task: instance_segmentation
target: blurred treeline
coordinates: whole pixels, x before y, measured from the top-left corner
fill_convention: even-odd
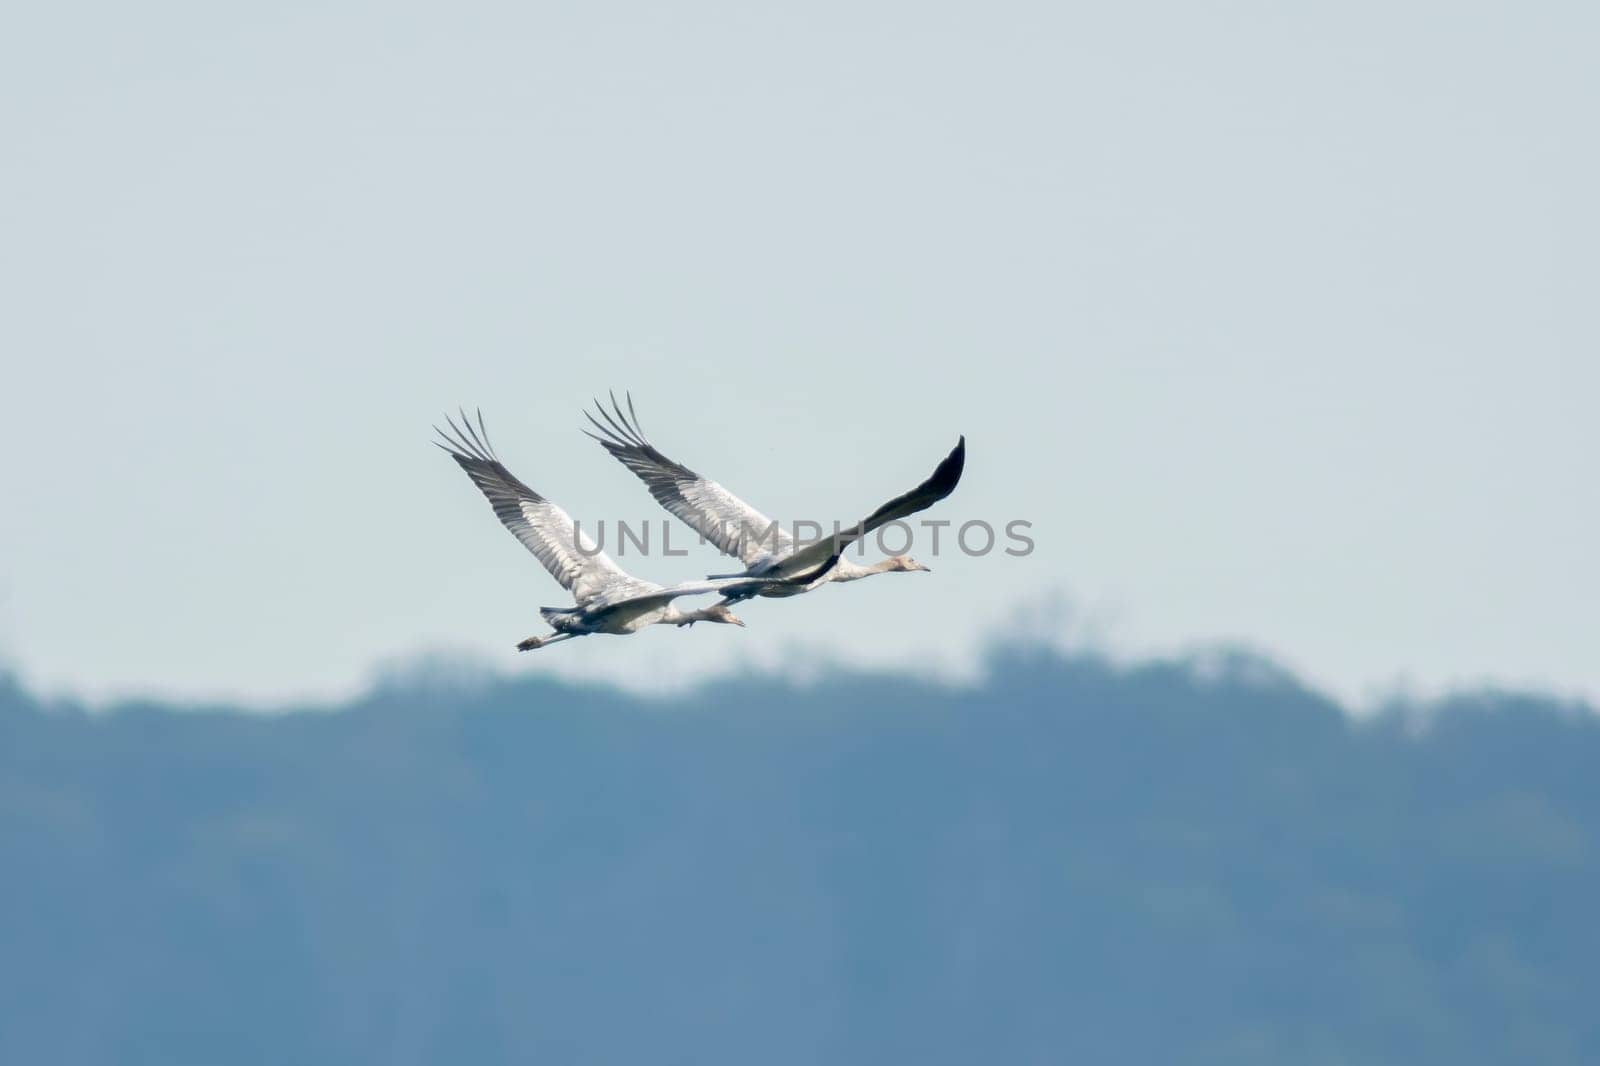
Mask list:
[[[385,686],[347,707],[272,714],[134,704],[96,711],[42,701],[0,676],[0,1062],[61,1064],[638,1063],[730,1064],[1215,1063],[1595,1064],[1600,1052],[1600,720],[1588,709],[1530,696],[1486,694],[1354,719],[1269,664],[1249,658],[1127,667],[1040,651],[998,655],[981,685],[954,688],[900,677],[839,674],[811,685],[744,677],[663,700],[547,681]]]

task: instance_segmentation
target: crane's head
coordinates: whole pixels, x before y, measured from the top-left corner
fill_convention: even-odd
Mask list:
[[[893,556],[890,561],[893,565],[892,570],[906,572],[931,572],[931,568],[915,560],[908,555]]]
[[[704,609],[705,620],[720,623],[737,625],[742,627],[746,624],[733,613],[727,605],[719,603]]]

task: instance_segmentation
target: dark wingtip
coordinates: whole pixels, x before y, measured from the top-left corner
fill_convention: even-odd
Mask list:
[[[934,475],[936,481],[942,485],[947,484],[951,490],[959,481],[964,470],[965,452],[965,436],[961,435],[956,446],[939,466]]]
[[[959,483],[964,472],[965,458],[964,436],[956,446],[937,466],[926,482],[917,491],[931,492],[934,499],[941,499],[949,495]]]

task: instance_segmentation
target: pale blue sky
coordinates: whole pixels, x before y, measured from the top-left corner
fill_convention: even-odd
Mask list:
[[[1073,634],[1130,654],[1244,640],[1351,698],[1391,684],[1532,683],[1600,695],[1596,394],[1600,394],[1600,154],[1592,129],[1600,94],[1596,9],[1575,4],[675,5],[214,5],[39,4],[12,14],[0,51],[4,434],[0,456],[0,651],[33,683],[78,691],[282,696],[339,691],[428,648],[478,655],[496,667],[642,679],[778,661],[795,650],[853,661],[958,664],[1055,595],[1074,605]],[[659,445],[773,512],[851,518],[921,477],[963,431],[971,445],[966,480],[938,517],[1033,520],[1039,550],[1028,559],[943,557],[932,575],[899,575],[742,612],[752,625],[579,641],[519,657],[509,649],[563,593],[498,525],[463,477],[426,439],[445,407],[481,404],[510,468],[579,516],[651,515],[643,490],[576,429],[588,396],[630,387]],[[707,551],[637,567],[656,580],[688,579],[726,566]]]

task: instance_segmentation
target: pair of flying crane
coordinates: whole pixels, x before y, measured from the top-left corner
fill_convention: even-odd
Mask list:
[[[664,587],[629,574],[589,539],[565,511],[514,476],[493,452],[480,410],[475,423],[462,412],[459,424],[450,417],[438,441],[488,499],[499,520],[574,597],[573,607],[540,607],[540,614],[555,632],[522,640],[516,648],[530,650],[575,637],[601,633],[627,636],[656,623],[688,627],[699,621],[743,625],[730,605],[752,597],[787,597],[809,592],[831,582],[849,582],[882,573],[928,571],[908,555],[896,555],[865,567],[842,557],[846,548],[886,524],[921,511],[950,495],[962,476],[965,454],[964,435],[924,482],[887,502],[852,527],[803,546],[755,508],[714,481],[663,455],[644,435],[629,395],[625,410],[612,395],[610,411],[597,401],[597,414],[585,414],[597,432],[583,430],[640,479],[660,505],[745,568],[742,572]],[[690,611],[673,604],[680,597],[719,594],[719,602]]]

